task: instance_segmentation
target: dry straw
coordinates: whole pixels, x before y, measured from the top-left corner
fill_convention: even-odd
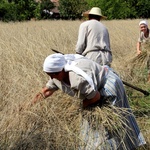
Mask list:
[[[91,149],[91,145],[85,145],[87,144],[80,136],[81,126],[83,119],[90,120],[91,131],[97,129],[100,134],[105,137],[106,130],[99,130],[99,128],[107,128],[122,137],[125,131],[122,127],[124,123],[123,118],[120,112],[128,111],[126,110],[106,107],[102,108],[97,107],[91,110],[82,110],[80,99],[72,98],[59,91],[52,96],[31,107],[30,104],[33,98],[47,82],[48,78],[43,72],[42,69],[43,62],[46,56],[53,53],[50,49],[53,48],[64,53],[75,53],[74,49],[77,39],[78,29],[81,21],[61,21],[38,21],[11,23],[0,23],[0,33],[1,37],[0,42],[1,68],[0,84],[1,88],[0,111],[0,148],[3,149],[14,150],[19,149],[42,150],[55,150],[78,149],[79,145],[84,147],[87,146]],[[138,30],[138,25],[136,29],[136,26],[139,20],[121,20],[123,21],[114,20],[112,21],[105,21],[103,22],[109,30],[110,34],[111,46],[113,54],[113,62],[112,66],[122,77],[127,78],[126,68],[124,68],[125,64],[130,52],[134,52],[134,48],[136,44],[136,34]],[[143,118],[146,124],[144,124],[147,128],[144,133],[146,138],[149,139],[149,121],[147,118]],[[119,134],[121,130],[123,134]],[[132,36],[132,38],[126,38]],[[135,27],[133,31],[133,26]]]
[[[41,149],[41,148],[48,149],[56,150],[63,149],[78,149],[79,147],[83,149],[93,149],[94,145],[92,143],[95,132],[99,135],[100,143],[94,149],[99,149],[103,147],[104,148],[109,150],[110,148],[106,139],[108,134],[113,135],[118,139],[123,139],[126,133],[126,130],[128,127],[126,123],[126,119],[124,118],[125,114],[130,115],[127,109],[121,109],[114,107],[101,107],[103,108],[97,107],[89,108],[85,110],[81,109],[81,105],[79,99],[72,99],[65,95],[59,95],[58,91],[57,96],[58,99],[56,103],[55,99],[49,98],[47,99],[52,102],[43,101],[43,102],[31,107],[28,103],[24,103],[19,107],[22,109],[17,109],[17,107],[14,107],[11,113],[12,118],[7,118],[5,121],[5,130],[1,134],[2,139],[1,140],[1,146],[8,147],[5,145],[6,139],[10,149],[36,149],[34,148]],[[87,138],[87,134],[82,134],[87,130],[84,128],[88,128],[88,143],[85,139]],[[115,139],[111,139],[114,141],[114,147],[116,147],[115,143]],[[9,139],[13,139],[13,141],[9,141]],[[125,149],[125,144],[123,148]]]
[[[142,53],[140,55],[133,57],[130,61],[129,59],[128,67],[130,71],[130,75],[135,78],[138,83],[141,79],[145,81],[146,83],[147,79],[147,73],[148,75],[147,68],[147,64],[149,60],[150,62],[150,43],[144,43],[143,46]],[[146,73],[146,77],[145,75]]]

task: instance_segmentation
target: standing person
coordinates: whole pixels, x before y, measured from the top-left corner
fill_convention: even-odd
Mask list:
[[[50,78],[45,87],[41,91],[41,92],[36,95],[32,102],[32,105],[38,101],[43,97],[44,99],[50,96],[59,89],[73,97],[76,96],[83,100],[83,108],[88,107],[98,102],[104,101],[104,99],[108,99],[111,106],[112,105],[121,108],[125,108],[129,113],[124,115],[126,124],[124,127],[126,131],[126,135],[122,138],[123,142],[118,142],[119,139],[113,138],[117,140],[115,146],[119,148],[117,150],[129,149],[130,150],[138,147],[146,143],[140,131],[134,116],[130,108],[125,91],[123,84],[119,77],[114,73],[110,70],[104,66],[101,66],[95,62],[87,58],[77,54],[69,54],[65,55],[59,54],[53,54],[46,57],[43,66],[43,70]],[[91,139],[95,142],[89,144],[92,148],[89,150],[95,150],[96,148],[100,148],[101,144],[100,137],[99,139],[95,130],[93,131],[95,137]],[[84,139],[86,143],[92,141],[87,139],[89,135],[87,132],[87,137]],[[109,149],[110,147],[114,150],[115,148],[110,144],[112,144],[109,140]],[[87,150],[90,148],[85,148]],[[87,123],[90,124],[90,122]]]
[[[141,20],[139,24],[140,32],[137,44],[137,54],[139,55],[143,53],[141,52],[145,50],[148,51],[150,50],[150,29],[148,28],[148,24],[146,20]],[[147,62],[148,76],[148,82],[150,82],[150,56]],[[148,55],[150,53],[149,51]]]
[[[87,57],[88,58],[102,65],[106,65],[110,66],[110,65],[112,61],[112,54],[111,52],[109,34],[107,28],[99,21],[102,19],[107,18],[101,14],[101,9],[97,7],[93,7],[87,15],[89,20],[86,21],[82,23],[81,24],[79,28],[78,38],[75,50],[76,50],[76,53]]]

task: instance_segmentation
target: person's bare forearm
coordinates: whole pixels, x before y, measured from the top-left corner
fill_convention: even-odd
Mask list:
[[[54,93],[54,90],[51,90],[46,87],[45,87],[43,88],[42,88],[41,92],[37,93],[35,97],[32,102],[32,104],[34,104],[41,100],[45,99],[50,96]]]
[[[94,98],[90,99],[87,99],[83,100],[83,108],[87,107],[93,104],[94,104],[100,100],[100,94],[101,93],[97,92]]]

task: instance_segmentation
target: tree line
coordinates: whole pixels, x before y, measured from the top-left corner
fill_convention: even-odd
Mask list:
[[[126,19],[145,18],[149,18],[150,14],[150,1],[148,0],[59,0],[59,7],[58,5],[59,15],[60,15],[59,19],[72,19],[72,20],[81,18],[83,12],[88,10],[95,6],[100,7],[102,11],[103,15],[107,16],[107,19]],[[38,20],[43,19],[55,19],[53,15],[50,12],[50,10],[56,7],[50,0],[42,0],[38,1],[34,0],[0,0],[0,20],[3,21],[9,22],[10,21],[20,21],[29,20],[32,18],[34,18]]]

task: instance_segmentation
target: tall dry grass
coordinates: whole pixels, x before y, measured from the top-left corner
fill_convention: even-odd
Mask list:
[[[78,136],[82,110],[80,107],[80,100],[72,98],[59,91],[57,92],[51,97],[46,100],[39,103],[32,107],[30,107],[30,102],[38,91],[44,86],[48,79],[48,77],[42,71],[43,62],[46,56],[53,53],[51,47],[64,53],[75,53],[75,45],[77,40],[78,30],[81,21],[32,21],[30,22],[6,23],[0,23],[0,51],[1,61],[0,63],[1,67],[0,84],[1,88],[0,101],[0,149],[6,150],[27,149],[29,150],[34,149],[44,150],[55,149],[77,149],[79,140],[81,140]],[[136,55],[136,44],[139,32],[138,24],[140,20],[123,20],[103,21],[110,33],[111,47],[113,54],[113,61],[112,66],[117,72],[122,79],[132,82],[133,77],[130,76],[128,69],[128,61]],[[149,146],[150,140],[149,132],[150,126],[150,119],[148,113],[143,113],[143,115],[137,118],[139,124],[148,144],[146,150]],[[137,84],[143,88],[149,88],[150,86],[144,80]],[[134,104],[138,107],[133,107],[134,110],[138,109],[139,100],[136,100]],[[149,105],[145,102],[143,109],[150,109]],[[129,97],[130,101],[134,99]],[[139,95],[138,91],[135,95]]]

